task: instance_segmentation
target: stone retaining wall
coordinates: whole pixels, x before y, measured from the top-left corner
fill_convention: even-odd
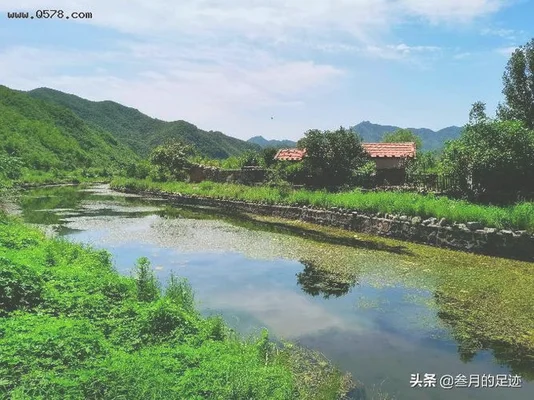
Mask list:
[[[249,213],[301,221],[353,231],[457,250],[518,259],[529,261],[534,261],[534,236],[525,231],[500,230],[493,228],[486,228],[476,222],[470,222],[466,224],[450,223],[444,219],[439,220],[432,218],[426,220],[416,217],[385,215],[372,215],[350,210],[332,209],[318,209],[314,208],[280,205],[273,205],[230,200],[221,200],[196,196],[187,196],[176,194],[163,194],[159,192],[141,193],[164,197],[179,204],[219,208],[231,212]]]

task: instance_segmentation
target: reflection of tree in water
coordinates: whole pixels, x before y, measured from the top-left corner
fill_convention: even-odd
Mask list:
[[[332,272],[318,266],[315,261],[307,260],[299,260],[304,266],[304,270],[296,274],[297,278],[297,282],[301,287],[304,292],[312,296],[322,295],[326,299],[332,297],[340,297],[348,293],[357,283],[357,277],[353,274],[345,274]]]
[[[531,349],[512,344],[503,340],[496,340],[486,335],[483,329],[476,325],[478,312],[475,308],[477,303],[476,301],[460,302],[455,297],[442,292],[436,292],[434,296],[439,309],[438,316],[450,329],[453,337],[457,343],[459,356],[461,360],[465,363],[471,362],[480,351],[491,350],[498,364],[511,369],[511,374],[515,374],[519,375],[526,381],[534,380],[534,356]]]

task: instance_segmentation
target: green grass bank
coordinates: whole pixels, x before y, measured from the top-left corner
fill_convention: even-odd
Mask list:
[[[445,197],[412,193],[390,192],[363,192],[358,190],[338,193],[329,193],[325,191],[293,190],[294,189],[262,186],[253,187],[241,185],[217,183],[207,181],[197,184],[193,184],[182,182],[154,182],[150,180],[139,180],[128,178],[114,178],[111,183],[111,188],[141,191],[155,191],[203,196],[222,199],[230,199],[273,204],[282,204],[326,208],[337,207],[356,210],[369,213],[386,213],[410,216],[444,218],[453,222],[464,223],[472,221],[480,222],[485,226],[503,229],[526,230],[534,233],[534,203],[526,202],[506,207],[479,205],[460,200],[455,200]]]
[[[193,291],[185,280],[173,276],[164,286],[157,283],[147,259],[140,259],[132,272],[132,276],[121,276],[114,269],[109,253],[63,240],[46,238],[41,232],[0,213],[0,399],[191,399],[342,399],[353,385],[351,380],[333,367],[318,354],[290,345],[276,346],[270,342],[266,331],[258,338],[245,339],[232,332],[219,317],[204,318],[195,308]]]

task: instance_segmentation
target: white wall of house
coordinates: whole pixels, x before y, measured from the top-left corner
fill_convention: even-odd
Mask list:
[[[377,158],[374,158],[376,164],[376,168],[379,169],[384,169],[403,168],[404,166],[404,159],[400,158],[391,157]]]

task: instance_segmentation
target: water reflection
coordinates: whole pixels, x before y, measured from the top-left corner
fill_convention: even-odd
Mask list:
[[[314,261],[303,259],[299,261],[304,265],[304,269],[300,272],[296,274],[297,282],[305,293],[312,296],[318,296],[322,295],[324,299],[328,299],[331,297],[340,297],[346,295],[357,283],[357,277],[345,277],[339,274],[318,267]]]

